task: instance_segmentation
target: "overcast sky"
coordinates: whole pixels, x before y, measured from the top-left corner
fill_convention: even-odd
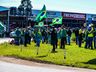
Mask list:
[[[92,13],[96,14],[96,0],[31,0],[32,6],[33,4],[33,9],[41,9],[45,3],[47,10],[49,10],[62,11],[69,12],[73,12],[88,13]],[[0,0],[0,6],[6,6],[7,7],[14,6],[18,7],[20,5],[20,1],[22,0]]]

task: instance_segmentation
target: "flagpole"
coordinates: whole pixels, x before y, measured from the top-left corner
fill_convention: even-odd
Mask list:
[[[46,20],[46,25],[48,25],[47,21],[47,17]]]
[[[9,29],[7,29],[9,33],[10,27],[10,21],[9,23],[10,19],[10,10],[8,10],[8,26],[6,27]]]

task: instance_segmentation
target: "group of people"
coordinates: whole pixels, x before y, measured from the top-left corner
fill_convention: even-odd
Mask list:
[[[80,47],[82,46],[82,42],[85,42],[85,48],[87,48],[96,49],[96,28],[92,27],[94,26],[92,25],[89,26],[84,28],[85,27],[71,29],[70,27],[66,28],[65,26],[62,26],[58,28],[52,27],[44,27],[40,28],[38,27],[30,28],[32,27],[22,28],[17,28],[10,33],[10,36],[14,38],[14,40],[10,43],[13,43],[17,45],[23,44],[26,48],[27,44],[31,44],[31,41],[34,41],[35,42],[37,47],[40,47],[40,43],[43,42],[41,43],[46,43],[47,45],[47,43],[52,45],[53,47],[52,52],[55,52],[55,50],[58,46],[58,44],[61,49],[65,49],[65,45],[67,44],[70,45],[71,43],[71,38],[73,33],[75,34],[75,38],[76,44]],[[38,54],[38,50],[37,49],[37,54]],[[94,42],[94,47],[93,45]],[[38,49],[40,48],[36,48]]]

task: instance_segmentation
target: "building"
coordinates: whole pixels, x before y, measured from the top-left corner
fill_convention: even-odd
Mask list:
[[[77,13],[67,12],[53,11],[48,10],[47,13],[47,17],[44,21],[44,24],[48,24],[47,25],[52,23],[52,19],[56,18],[57,17],[61,17],[62,15],[63,19],[63,24],[68,27],[79,27],[84,26],[82,25],[86,22],[88,22],[86,23],[91,22],[96,26],[96,14],[91,14]],[[40,11],[41,10],[32,10],[32,16],[28,17],[24,16],[26,15],[21,15],[18,13],[18,9],[15,7],[11,7],[9,8],[10,12],[9,21],[10,19],[9,24],[10,29],[13,29],[17,27],[24,27],[29,25],[34,26],[35,22],[35,19],[38,14]],[[6,25],[8,25],[8,11],[3,9],[6,9],[6,7],[4,7],[0,6],[0,10],[1,10],[3,11],[0,11],[0,21],[1,21]],[[26,20],[28,20],[28,24],[26,24]]]

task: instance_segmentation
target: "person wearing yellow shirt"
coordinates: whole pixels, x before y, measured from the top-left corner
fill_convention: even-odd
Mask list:
[[[92,47],[90,48],[93,49],[93,43],[92,45],[93,39],[93,27],[91,26],[89,26],[88,31],[88,48]]]

